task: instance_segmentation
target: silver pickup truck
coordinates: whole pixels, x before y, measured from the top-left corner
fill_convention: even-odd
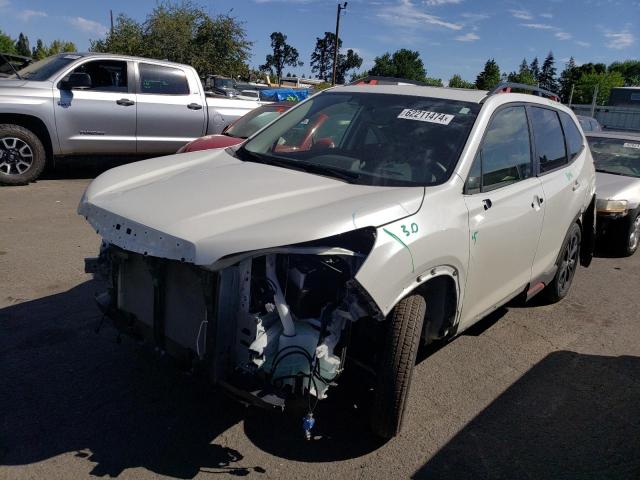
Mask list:
[[[229,99],[206,95],[196,71],[192,67],[165,61],[116,55],[91,53],[73,54],[66,53],[52,56],[27,66],[7,78],[0,79],[0,184],[24,184],[36,179],[41,173],[47,161],[57,156],[88,155],[158,155],[172,153],[188,142],[202,135],[220,133],[225,126],[259,105],[258,101]]]

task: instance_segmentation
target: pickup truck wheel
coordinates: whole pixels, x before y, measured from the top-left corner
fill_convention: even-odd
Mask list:
[[[377,435],[384,438],[392,438],[400,432],[420,340],[426,309],[425,299],[420,295],[410,295],[399,302],[387,318],[388,325],[383,342],[382,360],[378,372],[370,422],[373,432]]]
[[[555,303],[563,299],[568,293],[572,284],[578,264],[580,260],[581,232],[580,226],[575,222],[571,227],[561,249],[560,255],[557,261],[557,272],[552,282],[544,289],[543,294],[550,303]]]
[[[46,154],[43,144],[34,133],[20,126],[11,124],[2,124],[0,128],[0,184],[11,185],[24,185],[36,179],[40,174],[45,166]]]

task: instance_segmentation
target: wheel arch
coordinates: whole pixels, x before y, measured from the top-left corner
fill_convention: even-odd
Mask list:
[[[0,124],[12,124],[20,126],[31,131],[39,138],[43,145],[46,153],[47,161],[51,161],[53,157],[53,146],[51,133],[44,122],[39,118],[31,115],[8,113],[0,113]]]

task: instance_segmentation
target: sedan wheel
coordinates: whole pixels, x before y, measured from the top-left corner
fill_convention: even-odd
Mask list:
[[[627,240],[626,255],[632,255],[637,249],[640,244],[640,212],[630,223],[629,231]]]

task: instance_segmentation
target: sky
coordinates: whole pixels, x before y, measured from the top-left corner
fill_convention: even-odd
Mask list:
[[[350,0],[341,22],[340,36],[344,49],[353,48],[364,60],[362,70],[371,67],[376,56],[402,48],[419,50],[429,77],[442,78],[445,82],[455,73],[472,82],[488,58],[495,58],[503,72],[516,70],[524,56],[530,61],[536,56],[542,61],[549,51],[553,51],[559,72],[572,55],[578,63],[601,62],[640,58],[640,0],[498,0],[490,1],[468,0]],[[71,40],[82,50],[88,49],[90,39],[102,38],[108,30],[110,8],[116,16],[120,12],[142,21],[158,2],[154,0],[0,0],[0,29],[15,38],[21,32],[25,32],[33,46],[38,37],[48,43],[55,39]],[[298,49],[303,67],[285,69],[294,73],[310,75],[309,60],[316,38],[335,28],[337,2],[324,0],[202,0],[197,3],[212,14],[229,13],[245,23],[248,39],[254,42],[250,64],[255,67],[263,63],[270,46],[269,34],[274,31],[280,31],[287,35],[289,43]]]

